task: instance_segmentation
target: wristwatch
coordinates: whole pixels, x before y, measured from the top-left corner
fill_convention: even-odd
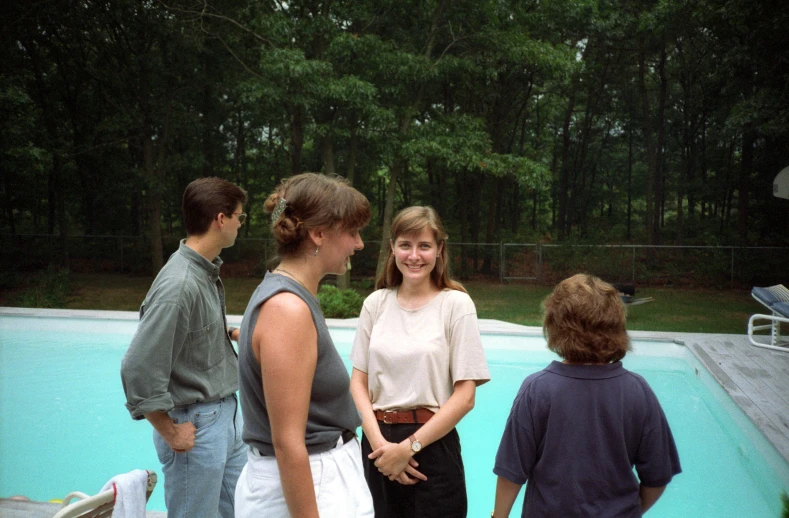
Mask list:
[[[413,435],[413,434],[408,437],[411,442],[411,450],[415,453],[421,452],[422,446],[421,442]]]

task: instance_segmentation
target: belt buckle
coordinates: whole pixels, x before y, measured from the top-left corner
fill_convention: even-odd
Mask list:
[[[386,424],[395,424],[396,421],[397,411],[387,410],[385,410],[383,414],[383,422]]]

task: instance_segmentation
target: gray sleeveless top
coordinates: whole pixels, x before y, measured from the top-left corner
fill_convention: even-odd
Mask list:
[[[344,429],[354,431],[362,422],[349,390],[350,380],[348,371],[334,345],[318,302],[312,294],[297,282],[286,276],[267,272],[264,279],[254,292],[246,309],[240,329],[239,346],[239,366],[240,400],[244,423],[242,438],[245,443],[256,448],[264,455],[274,456],[270,423],[263,391],[260,365],[255,358],[251,345],[253,332],[263,303],[278,293],[289,292],[299,296],[309,307],[317,333],[317,363],[311,390],[309,408],[305,434],[305,443],[309,454],[326,451],[334,447]]]

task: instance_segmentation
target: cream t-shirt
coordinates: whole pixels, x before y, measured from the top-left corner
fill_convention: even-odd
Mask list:
[[[413,409],[423,407],[435,412],[447,401],[454,391],[454,383],[461,380],[475,380],[478,386],[490,380],[490,376],[482,345],[474,303],[466,293],[457,290],[445,289],[424,306],[415,310],[403,309],[397,301],[397,288],[377,290],[365,300],[358,324],[351,355],[352,367],[367,373],[369,394],[374,410]]]

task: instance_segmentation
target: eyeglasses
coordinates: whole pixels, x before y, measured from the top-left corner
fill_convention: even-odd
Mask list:
[[[238,212],[240,213],[233,213],[233,215],[237,215],[238,217],[239,223],[242,224],[244,223],[247,217],[247,214],[243,212]]]

